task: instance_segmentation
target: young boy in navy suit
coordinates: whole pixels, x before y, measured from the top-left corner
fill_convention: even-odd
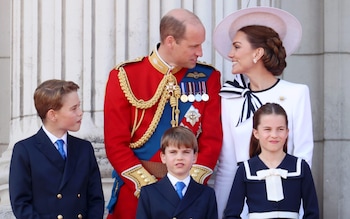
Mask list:
[[[161,160],[166,165],[168,172],[166,176],[158,182],[142,187],[139,198],[136,216],[137,219],[151,219],[166,218],[187,219],[191,218],[210,219],[218,219],[216,198],[214,190],[210,187],[197,183],[190,175],[190,169],[197,159],[198,149],[198,144],[195,136],[192,131],[184,127],[179,126],[168,129],[163,135],[161,139]],[[176,188],[181,184],[180,188]]]
[[[77,91],[79,87],[75,82],[54,79],[46,81],[39,85],[35,91],[34,96],[35,108],[43,123],[39,131],[34,135],[15,144],[10,165],[9,188],[12,209],[16,218],[47,219],[79,218],[102,219],[104,211],[104,200],[100,173],[91,142],[70,135],[67,131],[79,131],[83,113],[80,107],[80,102]]]

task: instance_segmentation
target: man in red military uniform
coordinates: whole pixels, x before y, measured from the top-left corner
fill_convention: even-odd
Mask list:
[[[202,44],[205,39],[205,29],[198,17],[185,9],[174,9],[166,14],[162,19],[160,25],[160,35],[161,41],[155,48],[149,56],[140,58],[130,62],[121,63],[114,69],[110,73],[106,88],[104,111],[104,130],[105,144],[107,156],[115,171],[113,175],[116,179],[108,208],[110,212],[107,218],[135,219],[138,197],[142,186],[152,183],[165,176],[167,170],[160,158],[160,139],[165,130],[173,126],[185,126],[192,130],[198,138],[199,148],[198,158],[191,170],[191,177],[199,183],[206,183],[213,171],[219,155],[222,143],[222,131],[220,114],[221,110],[220,98],[218,94],[221,87],[220,80],[220,72],[208,65],[198,63],[196,59],[202,55]]]

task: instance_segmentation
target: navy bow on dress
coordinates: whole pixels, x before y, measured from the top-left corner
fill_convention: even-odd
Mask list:
[[[238,121],[236,125],[237,126],[244,122],[244,121],[248,119],[254,114],[256,110],[262,106],[262,104],[258,97],[252,93],[252,92],[249,88],[249,84],[244,77],[244,75],[240,74],[241,75],[236,75],[235,79],[232,81],[226,81],[220,91],[220,96],[221,96],[225,98],[238,98],[242,97],[245,98],[240,116]]]

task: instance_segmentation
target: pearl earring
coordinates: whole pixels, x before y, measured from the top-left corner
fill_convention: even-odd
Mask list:
[[[257,61],[254,57],[253,62],[253,63],[257,63]]]

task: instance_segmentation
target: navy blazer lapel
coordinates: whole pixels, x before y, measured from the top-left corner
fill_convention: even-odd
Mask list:
[[[49,138],[43,130],[44,129],[40,128],[36,135],[36,146],[47,158],[54,166],[56,166],[63,174],[65,166],[65,162],[62,158],[58,151]]]
[[[193,202],[201,195],[203,188],[200,184],[193,180],[192,176],[189,184],[188,187],[188,188],[183,198],[174,213],[176,213],[173,215],[177,215],[188,208],[191,204]]]
[[[175,190],[168,177],[166,176],[165,175],[157,184],[157,188],[159,192],[165,199],[166,200],[168,200],[171,204],[175,208],[179,205],[180,199]]]
[[[68,181],[71,177],[75,170],[78,157],[79,157],[79,148],[81,148],[77,145],[75,140],[71,135],[67,134],[67,156],[65,164],[66,164],[62,181],[61,182],[60,188],[62,188]]]

